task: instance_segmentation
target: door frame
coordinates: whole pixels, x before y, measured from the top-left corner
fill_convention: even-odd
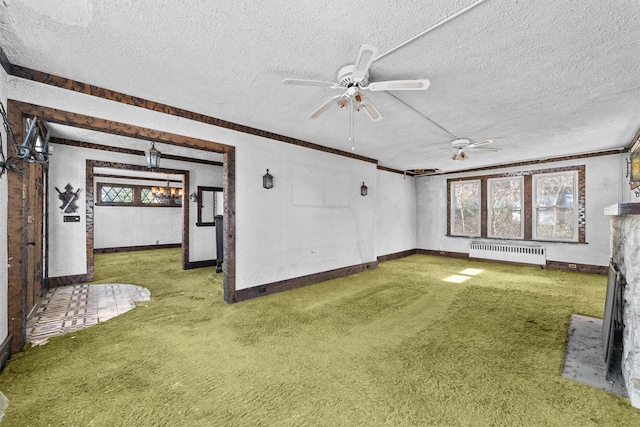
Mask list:
[[[10,126],[17,140],[21,141],[23,137],[23,123],[26,117],[36,116],[43,121],[145,140],[215,152],[223,154],[223,183],[224,205],[223,238],[224,258],[224,300],[228,303],[236,303],[236,261],[235,238],[236,234],[235,213],[235,147],[220,143],[104,119],[10,99],[7,102],[7,112]],[[7,171],[8,185],[8,223],[7,240],[9,265],[7,277],[8,291],[8,331],[10,336],[12,353],[21,351],[26,341],[26,290],[22,287],[27,273],[24,253],[26,225],[22,223],[28,191],[23,184],[24,175],[14,171]]]

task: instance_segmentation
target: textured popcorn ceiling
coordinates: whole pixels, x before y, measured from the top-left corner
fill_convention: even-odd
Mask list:
[[[0,2],[0,44],[12,63],[295,138],[348,151],[348,114],[336,107],[314,120],[305,118],[337,92],[324,88],[281,85],[282,78],[334,80],[338,68],[353,62],[360,44],[373,44],[384,52],[474,2],[470,0],[448,0],[387,2],[375,1],[302,1],[298,2],[231,0],[202,1],[114,0],[110,1],[68,0],[33,1],[7,0]],[[370,80],[429,78],[432,86],[425,92],[395,92],[396,96],[459,137],[494,140],[499,153],[470,152],[464,168],[610,149],[625,146],[640,126],[640,4],[635,0],[540,0],[522,1],[490,0],[372,65]],[[423,168],[458,169],[447,149],[452,137],[386,93],[367,93],[385,117],[375,124],[361,113],[355,115],[356,153],[378,159],[382,165],[400,169]]]

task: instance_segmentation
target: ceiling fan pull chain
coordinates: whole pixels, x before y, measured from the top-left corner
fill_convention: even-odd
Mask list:
[[[352,151],[355,151],[354,127],[354,104],[355,103],[351,102],[350,115],[350,138],[349,138],[352,144]]]

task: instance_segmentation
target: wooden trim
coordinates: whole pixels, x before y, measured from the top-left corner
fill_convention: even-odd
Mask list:
[[[203,192],[206,191],[213,192],[214,202],[214,209],[216,205],[215,196],[215,192],[223,192],[223,188],[218,187],[206,186],[197,186],[197,198],[198,196],[197,205],[197,219],[196,226],[200,227],[211,226],[215,226],[215,221],[212,217],[212,221],[203,221],[202,216],[202,208]],[[215,218],[215,212],[213,212],[214,216]]]
[[[155,142],[160,142],[173,145],[222,153],[228,152],[232,146],[182,135],[175,134],[109,120],[37,105],[15,100],[10,101],[21,113],[31,116],[36,116],[41,120],[79,128],[93,130],[110,134],[125,136]]]
[[[5,71],[8,75],[14,75],[15,70],[13,66],[7,57],[2,48],[1,46],[0,48],[0,64]]]
[[[377,167],[378,170],[381,170],[389,172],[407,176],[413,176],[416,174],[415,173],[408,171],[403,171],[395,169],[388,167],[382,166],[378,164]]]
[[[367,162],[377,164],[377,160],[352,153],[331,148],[305,141],[246,126],[160,103],[136,97],[122,93],[76,81],[62,77],[19,66],[14,65],[12,75],[21,78],[105,99],[116,102],[150,110],[207,124],[278,141],[311,149]],[[219,149],[214,151],[226,152],[226,150]]]
[[[49,277],[49,287],[54,288],[62,286],[67,286],[72,285],[89,282],[93,280],[92,275],[90,278],[88,274],[80,274],[76,275],[53,277]]]
[[[408,250],[379,256],[377,258],[378,263],[389,261],[417,254],[417,249],[410,249],[412,250]]]
[[[547,260],[546,265],[547,268],[552,269],[568,271],[574,271],[597,274],[607,275],[609,267],[607,266],[601,266],[588,264],[584,264],[565,262]]]
[[[95,182],[97,194],[102,194],[102,188],[106,187],[127,188],[132,188],[132,203],[120,202],[104,202],[97,200],[95,202],[95,206],[108,207],[118,206],[121,207],[133,207],[156,208],[162,207],[181,208],[182,204],[175,202],[179,199],[169,199],[164,203],[142,203],[141,193],[143,189],[150,189],[156,186],[121,183],[116,183],[105,181]],[[180,187],[171,187],[177,190],[183,190],[183,194],[187,194],[181,186],[183,181],[177,181],[180,185]],[[95,173],[94,176],[94,183],[95,181]],[[182,202],[184,203],[184,197]]]
[[[147,170],[146,166],[86,159],[86,239],[87,275],[90,281],[94,279],[94,214],[95,206],[102,206],[96,202],[96,198],[94,192],[94,168],[101,167],[129,170],[134,170],[143,171]],[[189,247],[189,208],[188,203],[183,202],[182,206],[169,206],[171,207],[182,208],[183,224],[182,229],[183,269],[188,261]],[[176,169],[159,168],[154,171],[166,174],[181,174],[183,177],[182,184],[183,188],[188,188],[188,181],[189,171]],[[129,207],[133,205],[123,205]]]
[[[191,262],[187,262],[185,270],[200,268],[209,267],[215,267],[218,260],[214,259],[212,260],[208,260]]]
[[[146,245],[134,246],[122,247],[100,248],[94,248],[94,254],[101,254],[114,253],[127,252],[148,250],[165,249],[174,248],[178,248],[182,247],[182,243],[177,243],[173,244]]]
[[[416,249],[417,254],[425,255],[440,256],[463,259],[468,259],[469,257],[468,253],[453,252],[425,249]]]
[[[166,183],[168,180],[160,178],[144,177],[139,177],[126,175],[108,174],[94,174],[94,177],[99,178],[109,178],[126,179],[134,181],[138,181],[139,180],[144,181],[148,181],[161,182]],[[182,180],[170,179],[169,182],[172,183],[182,183]],[[126,185],[128,184],[116,183],[119,185]],[[104,181],[99,181],[102,182]],[[136,184],[131,184],[134,185]]]
[[[50,139],[50,143],[83,148],[133,155],[138,156],[145,156],[145,151],[99,144],[52,137]],[[222,162],[210,160],[187,157],[173,155],[162,153],[161,156],[161,160],[164,159],[173,160],[192,163],[196,163],[217,166],[222,166]],[[153,172],[155,170],[147,169],[147,171]]]
[[[8,335],[0,345],[0,372],[2,371],[7,361],[10,357],[12,353],[12,342],[13,340],[11,335]]]
[[[299,277],[266,284],[236,291],[235,296],[237,302],[246,300],[275,293],[294,289],[358,273],[377,268],[379,261],[373,261],[365,263],[327,271]]]
[[[481,203],[481,216],[480,220],[481,230],[480,238],[496,239],[488,236],[488,184],[488,180],[497,178],[524,177],[523,184],[524,202],[523,206],[524,212],[524,234],[522,239],[513,238],[512,240],[535,241],[542,241],[533,237],[533,207],[532,203],[533,191],[533,176],[552,173],[572,172],[577,171],[576,203],[575,207],[577,214],[577,241],[558,240],[553,242],[570,243],[586,243],[586,165],[573,165],[569,166],[543,169],[517,171],[486,175],[477,175],[465,177],[451,178],[446,179],[447,191],[447,228],[446,237],[471,237],[469,236],[457,236],[451,235],[451,182],[480,181],[481,185],[480,199]]]
[[[24,185],[27,179],[26,174],[7,169],[7,258],[8,262],[7,277],[7,299],[8,335],[13,336],[12,352],[21,351],[26,341],[26,290],[22,287],[26,282],[22,267],[27,264],[23,260],[24,233],[27,228],[23,220],[24,205],[26,197]],[[23,137],[23,131],[24,116],[10,99],[7,103],[7,112],[9,123],[17,141],[21,141]]]
[[[475,168],[458,170],[454,170],[437,174],[438,175],[458,174],[462,173],[486,171],[508,168],[535,165],[557,162],[582,159],[589,158],[612,155],[621,154],[627,151],[623,148],[617,149],[591,153],[581,154],[543,159],[521,162]]]
[[[233,149],[224,154],[223,163],[223,197],[224,201],[223,218],[223,254],[224,276],[224,301],[228,303],[236,303],[236,220],[235,216],[236,214],[235,194],[236,190],[235,179],[235,149]],[[217,254],[218,259],[220,254]]]

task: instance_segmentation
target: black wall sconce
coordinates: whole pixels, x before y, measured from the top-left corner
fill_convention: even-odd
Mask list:
[[[263,188],[268,189],[274,188],[273,187],[273,177],[270,173],[269,175],[269,171],[267,168],[266,173],[263,177]]]
[[[155,169],[159,167],[160,160],[161,156],[161,152],[155,148],[155,144],[153,141],[150,149],[145,151],[146,160],[147,164],[147,167],[151,169]]]
[[[197,203],[198,201],[198,196],[196,192],[194,191],[189,197],[191,201]]]
[[[360,189],[361,189],[361,196],[366,196],[368,193],[368,188],[365,184],[364,181],[363,183]]]

